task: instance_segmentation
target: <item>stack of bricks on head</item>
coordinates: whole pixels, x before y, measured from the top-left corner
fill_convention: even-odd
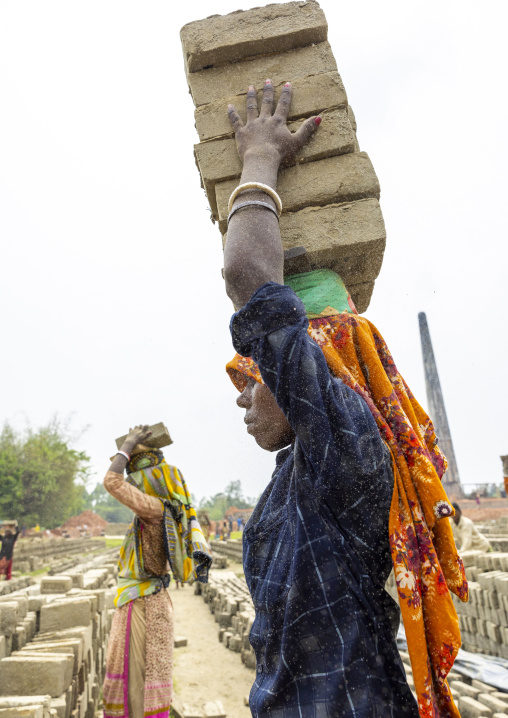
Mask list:
[[[228,202],[231,192],[239,184],[242,167],[227,113],[228,104],[234,104],[245,122],[246,91],[250,84],[257,88],[259,101],[266,78],[273,80],[277,100],[284,83],[291,81],[293,90],[289,121],[290,131],[296,131],[306,117],[321,115],[322,124],[291,166],[280,171],[278,189],[283,205],[280,225],[285,258],[285,275],[326,267],[340,274],[360,313],[367,309],[382,262],[386,238],[384,224],[379,204],[379,183],[368,155],[360,151],[356,135],[356,124],[327,36],[327,21],[318,3],[312,1],[275,4],[221,16],[217,15],[183,26],[181,36],[188,84],[195,106],[195,122],[200,141],[195,147],[195,156],[212,215],[226,241]]]

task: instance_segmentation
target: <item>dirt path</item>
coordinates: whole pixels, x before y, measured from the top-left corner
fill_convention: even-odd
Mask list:
[[[176,692],[181,702],[201,707],[205,702],[218,700],[222,702],[228,718],[247,718],[251,716],[249,708],[244,705],[244,697],[248,696],[255,676],[254,671],[246,668],[241,661],[240,654],[228,650],[218,639],[218,626],[207,605],[200,596],[194,595],[194,588],[189,586],[176,590],[173,580],[170,585],[170,594],[173,602],[175,614],[175,636],[185,636],[188,640],[188,646],[175,649],[174,683]]]

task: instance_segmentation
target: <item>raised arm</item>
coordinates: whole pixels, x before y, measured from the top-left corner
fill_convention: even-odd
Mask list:
[[[291,83],[285,85],[274,113],[274,89],[271,80],[266,80],[259,117],[255,87],[250,86],[247,93],[247,121],[245,126],[233,104],[228,107],[228,114],[234,130],[238,151],[243,164],[241,184],[254,182],[264,184],[276,191],[279,168],[291,162],[319,125],[322,119],[313,117],[306,120],[295,134],[288,130],[286,123],[291,102]],[[258,204],[240,208],[231,218],[228,229],[224,261],[226,290],[237,310],[245,305],[257,288],[269,281],[283,284],[283,252],[278,220],[275,213]],[[233,209],[239,205],[251,201],[262,202],[276,209],[275,201],[266,193],[258,189],[243,191],[234,202]]]

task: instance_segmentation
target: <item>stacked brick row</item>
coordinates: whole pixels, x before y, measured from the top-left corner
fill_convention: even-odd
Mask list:
[[[210,541],[211,547],[215,555],[223,556],[241,564],[243,561],[243,555],[242,540],[230,539],[226,541],[214,540]],[[214,559],[214,568],[221,568]]]
[[[469,585],[469,602],[464,604],[454,598],[455,606],[459,617],[463,646],[467,650],[505,658],[508,658],[508,553],[495,552],[483,553],[476,551],[467,551],[462,554]]]
[[[255,617],[255,611],[245,581],[229,571],[222,573],[213,573],[208,584],[195,583],[195,592],[203,597],[219,626],[218,637],[225,647],[240,654],[243,663],[250,669],[256,669],[255,656],[249,641],[249,633]],[[508,693],[500,692],[494,687],[462,675],[456,671],[451,671],[448,677],[453,695],[463,718],[508,718]],[[414,692],[414,683],[409,654],[404,651],[399,651],[410,687]],[[465,552],[465,560],[469,563],[472,555],[477,560],[480,552]],[[466,644],[464,649],[479,651],[476,647]],[[493,556],[497,558],[495,554],[481,554],[481,558]],[[457,604],[459,608],[469,604]],[[467,570],[471,576],[470,566]],[[484,649],[484,653],[492,653]],[[221,544],[230,542],[217,542]]]
[[[462,718],[506,718],[508,715],[508,694],[498,691],[493,687],[486,684],[478,680],[458,676],[449,679],[449,683],[455,702],[459,709]]]
[[[19,539],[15,545],[13,557],[13,570],[25,573],[39,569],[73,554],[80,554],[90,551],[105,548],[105,540],[84,538],[72,539],[57,538],[47,539]],[[2,587],[0,584],[0,595]]]
[[[113,549],[77,566],[69,574],[42,578],[41,583],[0,598],[0,718],[94,718],[99,703],[100,691],[104,675],[106,645],[112,619],[117,569],[116,560],[118,549]]]
[[[368,155],[360,151],[356,136],[356,124],[327,36],[327,20],[316,1],[272,5],[222,16],[217,15],[183,26],[181,36],[188,84],[195,106],[195,122],[200,141],[195,147],[195,158],[208,199],[212,220],[217,223],[225,244],[229,195],[239,183],[241,166],[226,110],[229,103],[234,104],[244,119],[246,90],[251,83],[257,88],[259,100],[266,78],[272,79],[278,96],[285,82],[292,81],[293,99],[289,117],[291,131],[295,131],[305,118],[316,115],[322,116],[321,126],[293,164],[280,173],[278,189],[284,208],[280,223],[284,250],[305,247],[307,263],[285,267],[288,273],[328,267],[340,274],[360,311],[367,309],[382,262],[386,238],[384,224],[379,204],[379,183]]]
[[[195,583],[195,593],[202,596],[214,615],[215,620],[219,625],[218,637],[225,647],[241,655],[241,660],[247,668],[255,669],[256,665],[255,655],[249,641],[249,633],[255,618],[255,612],[245,580],[241,579],[231,572],[220,574],[212,573],[207,584]]]

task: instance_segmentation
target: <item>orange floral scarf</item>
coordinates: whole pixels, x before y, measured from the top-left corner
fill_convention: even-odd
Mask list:
[[[450,592],[454,593],[463,601],[468,601],[468,588],[463,565],[454,542],[449,518],[454,512],[440,480],[448,463],[438,447],[432,422],[418,403],[398,371],[386,344],[377,329],[365,318],[344,312],[331,316],[312,319],[309,324],[309,334],[322,349],[331,372],[365,400],[391,453],[394,470],[394,487],[389,519],[390,546],[401,611],[404,624],[421,718],[461,718],[446,680],[461,644],[458,619]],[[263,384],[258,367],[252,360],[238,355],[225,367],[236,388],[242,392],[248,376]]]

